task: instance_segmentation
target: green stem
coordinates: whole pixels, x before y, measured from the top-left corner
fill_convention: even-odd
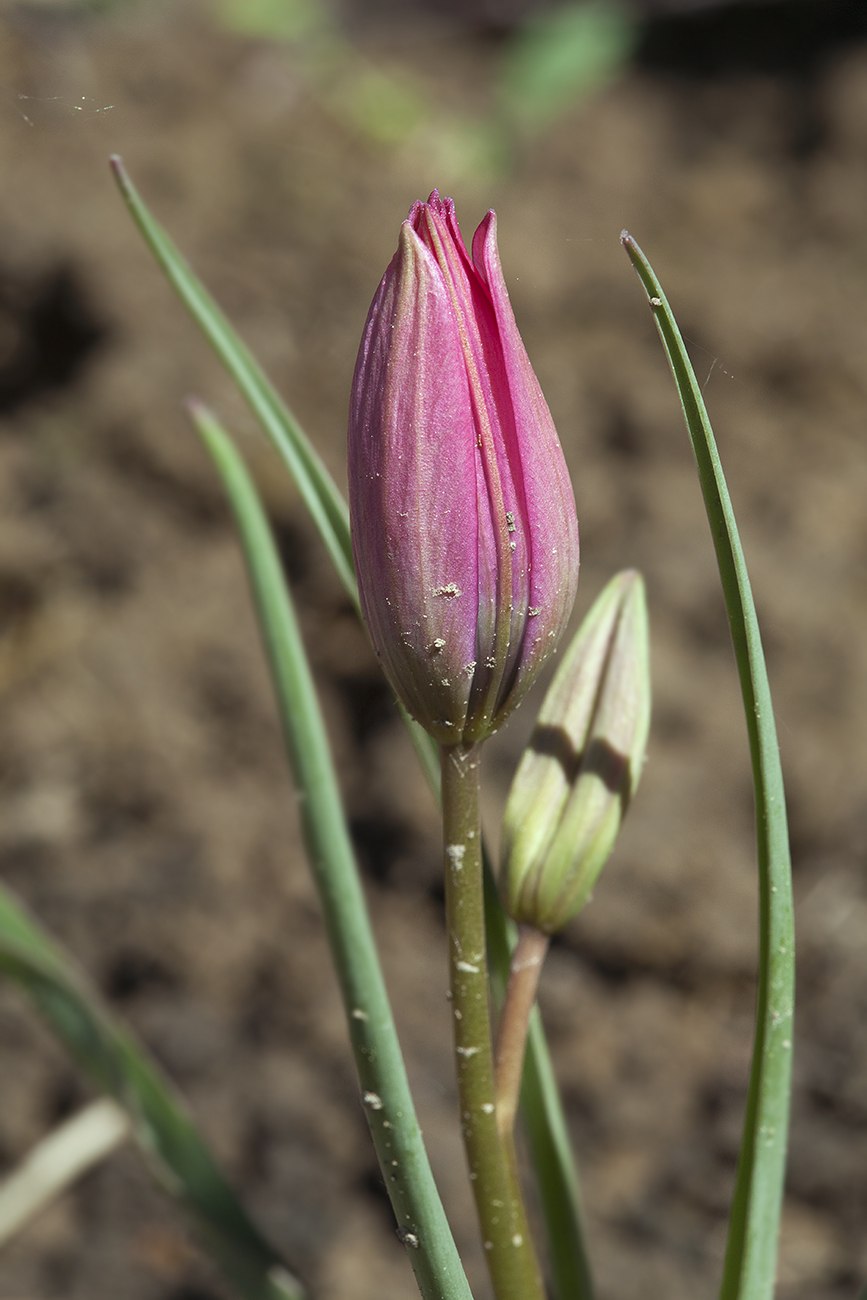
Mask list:
[[[442,746],[441,757],[445,859],[445,888],[456,1061],[463,1134],[487,1260],[497,1300],[544,1300],[544,1290],[510,1146],[500,1140],[495,1109],[494,1072],[488,989],[479,807],[479,746]]]
[[[556,1300],[593,1300],[594,1294],[590,1264],[584,1238],[581,1194],[566,1121],[538,1007],[531,1012],[521,1094],[521,1116],[536,1177],[541,1211],[545,1223],[549,1263]],[[483,849],[486,930],[492,990],[495,1005],[504,999],[511,952],[517,941],[517,926],[504,914],[489,861],[485,860]]]

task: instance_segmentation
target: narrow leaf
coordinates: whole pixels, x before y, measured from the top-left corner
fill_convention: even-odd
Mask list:
[[[129,1114],[133,1135],[161,1183],[191,1214],[200,1238],[228,1280],[246,1300],[302,1300],[303,1290],[274,1250],[263,1239],[248,1218],[171,1085],[126,1030],[120,1027],[68,955],[62,952],[7,890],[0,887],[0,969],[23,990],[96,1088],[113,1098]]]
[[[277,698],[286,745],[296,784],[307,851],[319,893],[340,985],[367,1118],[403,1242],[425,1300],[471,1300],[470,1292],[432,1175],[412,1099],[347,827],[315,688],[273,537],[257,491],[230,437],[200,403],[189,406],[195,425],[216,465],[235,516]]]
[[[558,1300],[593,1300],[594,1292],[583,1228],[583,1212],[576,1168],[556,1080],[538,1007],[531,1016],[521,1095],[521,1116],[529,1140],[546,1226],[555,1292]]]
[[[621,239],[644,285],[675,380],[695,456],[720,572],[743,697],[753,771],[756,809],[759,887],[759,968],[756,1030],[743,1136],[729,1227],[728,1244],[719,1300],[770,1300],[774,1287],[786,1154],[791,1083],[794,995],[794,930],[791,873],[783,782],[770,692],[756,612],[737,527],[716,444],[700,388],[673,315],[656,276],[635,241],[624,231]]]
[[[115,1102],[101,1097],[49,1132],[25,1157],[0,1185],[0,1246],[4,1244],[51,1203],[85,1172],[100,1162],[130,1136],[131,1128],[127,1115]]]
[[[206,289],[141,200],[119,157],[111,158],[113,174],[135,222],[161,268],[233,379],[285,464],[321,536],[342,583],[357,606],[347,505],[320,457],[270,381]]]

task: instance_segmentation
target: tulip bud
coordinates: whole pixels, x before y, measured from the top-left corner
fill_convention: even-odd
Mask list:
[[[643,579],[636,571],[624,571],[609,582],[585,618],[551,684],[509,793],[503,824],[503,881],[507,909],[514,919],[549,934],[561,928],[588,900],[597,878],[612,849],[624,812],[640,778],[650,721],[650,685],[647,611]]]
[[[578,577],[578,535],[573,494],[557,434],[515,323],[500,266],[494,212],[489,212],[476,231],[469,257],[460,234],[452,201],[433,192],[427,203],[416,202],[402,226],[398,248],[370,307],[354,376],[349,425],[349,484],[353,547],[363,613],[375,648],[397,694],[411,714],[442,744],[472,743],[491,733],[517,704],[562,634],[571,612]]]

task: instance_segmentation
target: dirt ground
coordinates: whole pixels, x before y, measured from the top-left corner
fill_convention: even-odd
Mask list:
[[[778,1292],[780,1300],[852,1300],[867,1277],[867,678],[863,663],[867,631],[867,44],[816,48],[798,74],[757,66],[687,75],[648,44],[632,68],[495,165],[472,132],[490,111],[501,33],[433,9],[387,23],[384,7],[349,23],[343,59],[400,77],[426,107],[415,130],[391,139],[352,122],[337,79],[319,81],[292,47],[227,30],[206,7],[152,2],[96,13],[33,4],[0,7],[0,876],[64,942],[175,1079],[257,1220],[320,1300],[386,1300],[415,1294],[365,1128],[237,547],[217,483],[181,411],[187,393],[205,396],[239,435],[266,494],[313,656],[425,1133],[476,1297],[488,1294],[466,1186],[451,1070],[436,814],[381,686],[373,656],[274,457],[141,245],[107,175],[107,155],[121,153],[141,190],[262,359],[343,484],[347,392],[364,315],[410,203],[437,185],[455,198],[466,235],[493,205],[515,311],[559,428],[575,483],[582,533],[581,613],[615,569],[636,564],[647,574],[654,652],[654,722],[646,773],[620,842],[589,907],[554,946],[541,997],[582,1174],[600,1300],[691,1300],[716,1293],[750,1057],[756,942],[753,810],[745,732],[719,586],[689,449],[654,326],[617,236],[627,226],[653,260],[695,353],[738,512],[765,637],[789,795],[797,906],[799,993],[791,1154]],[[109,1159],[23,1232],[0,1258],[0,1300],[211,1300],[228,1295],[130,1149]],[[0,986],[0,1160],[5,1169],[90,1094],[18,993]],[[487,754],[486,819],[494,841],[505,789],[533,715],[528,703]]]

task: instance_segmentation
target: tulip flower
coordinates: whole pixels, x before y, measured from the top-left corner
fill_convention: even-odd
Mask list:
[[[573,493],[555,428],[515,323],[499,261],[495,213],[489,211],[474,235],[470,257],[462,241],[452,201],[433,192],[428,202],[416,202],[401,229],[398,251],[380,283],[367,319],[353,381],[349,427],[349,481],[353,547],[363,612],[375,648],[395,691],[408,710],[441,744],[474,743],[491,733],[514,708],[559,640],[572,610],[578,575],[578,534]]]

